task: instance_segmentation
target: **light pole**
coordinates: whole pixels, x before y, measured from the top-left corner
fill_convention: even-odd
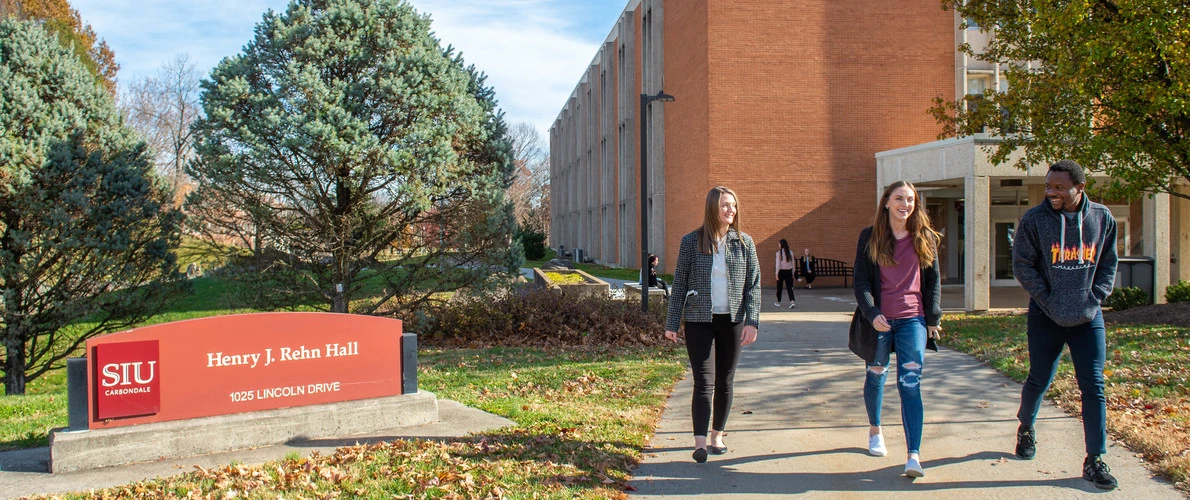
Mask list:
[[[641,140],[640,149],[641,153],[640,172],[641,177],[640,184],[640,198],[641,206],[640,210],[641,242],[640,280],[642,300],[642,311],[647,312],[649,299],[648,278],[648,210],[647,187],[647,112],[649,104],[653,101],[672,102],[676,99],[660,90],[656,95],[641,94],[640,125]]]

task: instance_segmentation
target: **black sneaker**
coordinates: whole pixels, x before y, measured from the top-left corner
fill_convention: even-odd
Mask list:
[[[1029,460],[1033,459],[1036,453],[1035,442],[1035,433],[1032,428],[1028,428],[1022,425],[1018,430],[1017,437],[1017,442],[1015,450],[1016,456],[1022,459]]]
[[[1110,468],[1102,461],[1098,455],[1089,455],[1084,462],[1083,471],[1083,478],[1092,482],[1097,488],[1105,490],[1114,490],[1117,486],[1117,481],[1110,473]]]

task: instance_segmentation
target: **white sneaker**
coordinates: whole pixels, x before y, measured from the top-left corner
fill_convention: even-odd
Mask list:
[[[924,470],[917,459],[910,458],[906,463],[905,468],[905,475],[909,477],[916,478],[924,477]]]
[[[780,307],[781,305],[781,303],[779,302],[775,302],[773,303],[775,307]]]
[[[869,437],[868,453],[873,456],[882,457],[886,455],[887,451],[884,438],[882,434],[878,434]]]
[[[791,302],[789,306],[789,309],[793,309],[795,308],[795,304]]]

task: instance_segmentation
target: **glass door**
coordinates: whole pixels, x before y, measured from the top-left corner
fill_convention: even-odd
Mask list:
[[[1016,221],[1006,220],[993,220],[993,233],[991,253],[992,286],[1013,286],[1017,285],[1013,272],[1012,263],[1012,246],[1014,241]]]

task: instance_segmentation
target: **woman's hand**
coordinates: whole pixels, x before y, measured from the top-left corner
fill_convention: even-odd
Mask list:
[[[754,326],[749,325],[744,327],[742,334],[742,338],[741,345],[749,345],[757,340],[758,333],[758,329]]]
[[[665,337],[670,340],[674,342],[678,342],[678,332],[672,331],[666,331],[665,333]]]
[[[891,327],[887,320],[883,314],[876,317],[872,322],[874,329],[880,332],[886,332],[891,330]]]
[[[942,328],[939,324],[939,326],[927,326],[927,332],[928,338],[932,338],[937,340],[941,338],[941,334]]]

